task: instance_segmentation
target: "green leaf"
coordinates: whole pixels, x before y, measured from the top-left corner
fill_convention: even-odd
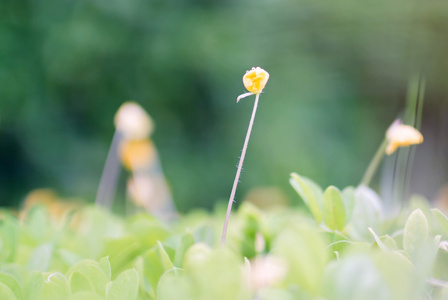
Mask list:
[[[329,229],[333,230],[337,230],[341,231],[344,228],[346,219],[346,213],[344,205],[344,201],[342,196],[340,192],[337,188],[333,186],[329,186],[324,192],[323,201],[323,218],[325,223]]]
[[[295,228],[287,228],[277,238],[272,249],[272,253],[277,256],[286,260],[288,267],[288,273],[285,284],[297,284],[310,294],[315,295],[319,293],[321,284],[328,259],[328,253],[326,247],[327,243],[323,240],[316,230],[305,224],[300,224]]]
[[[182,276],[183,271],[179,269],[175,268],[168,271],[160,278],[157,289],[157,300],[176,300],[180,299],[185,300],[193,300],[190,295],[190,285],[188,281]]]
[[[355,190],[355,203],[350,221],[346,229],[350,235],[352,237],[357,240],[362,240],[371,241],[371,235],[368,229],[370,227],[377,232],[383,217],[381,201],[378,195],[371,189],[363,185],[360,185]]]
[[[101,258],[99,261],[99,267],[102,269],[108,280],[109,282],[111,279],[111,266],[109,261],[109,257],[108,256]]]
[[[68,297],[68,300],[104,300],[104,298],[94,293],[90,292],[78,292],[78,293],[71,295],[69,299]]]
[[[439,209],[435,208],[433,209],[431,209],[432,214],[434,215],[441,228],[444,230],[445,234],[448,234],[448,219]]]
[[[310,210],[313,216],[317,223],[320,223],[322,219],[322,215],[320,207],[320,203],[322,202],[322,191],[319,186],[310,180],[295,173],[291,173],[290,183],[303,200]]]
[[[138,293],[139,279],[137,271],[135,269],[131,269],[123,272],[118,275],[116,279],[108,284],[106,288],[106,300],[136,300]]]
[[[185,254],[190,247],[194,244],[194,238],[191,232],[188,232],[182,236],[179,244],[176,250],[174,261],[174,265],[178,267],[182,267],[182,265]]]
[[[24,292],[25,296],[24,299],[27,300],[40,300],[42,295],[44,286],[44,282],[42,274],[39,272],[35,271],[28,274],[24,285]]]
[[[388,285],[381,275],[372,261],[370,257],[362,255],[352,255],[341,260],[329,267],[326,274],[324,282],[325,289],[324,290],[328,299],[336,300],[357,299],[369,300],[386,299],[390,299],[390,293]]]
[[[111,267],[112,273],[112,278],[115,278],[116,275],[121,272],[126,268],[132,266],[131,262],[137,257],[142,249],[139,241],[135,237],[131,236],[125,236],[115,239],[110,239],[106,240],[105,248],[103,252],[103,256],[109,255],[109,259]]]
[[[14,294],[12,290],[5,284],[0,282],[0,299],[5,300],[17,300],[17,298]]]
[[[100,295],[104,295],[105,288],[107,284],[110,280],[110,276],[107,276],[96,261],[90,260],[84,260],[73,266],[68,270],[66,274],[69,278],[71,287],[73,292],[73,287],[71,281],[71,275],[75,273],[82,274],[89,282],[94,288],[93,290],[87,287],[86,283],[79,275],[75,276],[77,281],[74,282],[78,285],[75,287],[80,287],[84,286],[86,289],[76,289],[76,292],[83,291],[96,291]]]
[[[428,223],[426,217],[420,209],[415,209],[410,215],[407,220],[404,228],[403,241],[403,248],[411,257],[415,257],[421,245],[427,241],[428,233]]]
[[[346,210],[346,222],[347,224],[350,220],[351,219],[355,204],[355,191],[354,187],[350,186],[345,188],[344,188],[342,192],[342,196],[344,201],[344,205]]]
[[[22,288],[17,279],[17,278],[10,274],[4,273],[5,272],[0,272],[0,282],[6,285],[13,293],[18,299],[22,299],[23,295],[23,293]],[[0,299],[4,299],[2,298],[0,297]]]
[[[49,267],[53,253],[54,246],[50,243],[46,243],[48,244],[43,244],[39,246],[31,253],[27,266],[28,270],[34,271],[32,270],[43,272],[47,271]]]
[[[159,241],[158,244],[143,254],[143,258],[144,274],[146,278],[149,282],[153,288],[155,294],[158,283],[161,276],[168,270],[172,269],[174,266],[164,248]]]
[[[59,273],[52,273],[44,283],[44,286],[42,295],[42,299],[47,300],[56,300],[67,299],[69,295],[69,287],[67,283],[65,276]]]
[[[69,284],[71,291],[72,295],[78,292],[95,292],[95,287],[94,287],[92,282],[85,276],[76,270],[75,272],[72,272],[69,278]]]

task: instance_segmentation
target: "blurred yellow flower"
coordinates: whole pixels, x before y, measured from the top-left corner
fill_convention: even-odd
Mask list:
[[[155,148],[152,142],[148,138],[143,140],[131,140],[125,141],[120,144],[119,151],[119,155],[123,165],[127,170],[133,171],[142,169],[147,168],[152,165],[153,161],[156,157],[156,153]]]
[[[388,141],[388,144],[386,150],[386,154],[390,155],[395,152],[396,149],[400,147],[404,147],[416,144],[421,144],[423,141],[423,137],[421,133],[416,129],[411,126],[402,124],[401,120],[397,119],[389,128],[386,133],[386,137]]]
[[[246,89],[250,92],[254,94],[258,94],[261,93],[265,86],[269,78],[269,73],[267,72],[263,69],[259,67],[255,67],[250,70],[246,72],[246,73],[243,77],[243,82]]]

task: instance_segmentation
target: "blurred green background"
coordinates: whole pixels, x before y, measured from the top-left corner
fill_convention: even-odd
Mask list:
[[[0,0],[0,205],[16,205],[31,189],[50,186],[66,197],[78,196],[93,202],[114,131],[113,116],[123,101],[134,100],[141,104],[155,120],[156,128],[154,139],[177,206],[183,212],[195,207],[212,208],[215,202],[228,199],[253,104],[253,96],[235,104],[236,97],[244,91],[242,75],[253,66],[260,66],[270,72],[270,79],[261,100],[236,199],[240,201],[251,188],[262,186],[279,187],[289,198],[298,200],[288,183],[289,173],[294,171],[311,178],[323,186],[333,184],[339,187],[358,184],[386,129],[404,109],[409,77],[422,73],[426,80],[426,94],[423,112],[423,132],[426,142],[417,149],[412,189],[431,198],[436,197],[438,189],[447,182],[448,82],[448,1],[375,0],[371,1],[339,0],[218,1],[138,0]],[[123,194],[125,187],[123,179],[118,190]],[[385,162],[393,165],[393,157]]]

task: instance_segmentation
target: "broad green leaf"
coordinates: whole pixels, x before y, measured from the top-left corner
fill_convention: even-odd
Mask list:
[[[139,214],[132,217],[128,222],[127,228],[130,233],[137,238],[143,249],[148,249],[156,245],[158,241],[162,241],[169,236],[169,233],[165,227],[156,219],[148,214]]]
[[[67,299],[69,295],[69,287],[65,276],[59,273],[52,273],[44,283],[44,286],[42,296],[42,300],[56,300]]]
[[[67,299],[70,300],[104,300],[104,297],[98,296],[97,294],[90,292],[80,292],[69,296],[71,297]]]
[[[434,215],[438,223],[443,230],[444,230],[445,234],[448,234],[448,219],[439,209],[435,208],[433,209],[431,209],[432,214]]]
[[[305,224],[301,224],[294,228],[287,228],[281,233],[275,241],[272,249],[272,253],[277,256],[286,260],[289,267],[288,273],[285,284],[297,284],[306,291],[313,295],[319,294],[320,288],[328,258],[328,253],[326,247],[327,243],[322,238],[315,230]]]
[[[188,232],[182,236],[180,240],[179,244],[176,250],[174,261],[174,265],[178,267],[182,267],[182,265],[184,258],[185,254],[190,247],[194,244],[194,238],[191,232]]]
[[[21,286],[18,281],[17,278],[10,274],[4,273],[5,272],[0,272],[0,282],[6,285],[13,293],[18,299],[22,299],[23,295],[23,291]],[[0,299],[2,299],[1,296]]]
[[[164,275],[160,279],[157,288],[157,300],[176,300],[180,299],[185,300],[194,300],[190,294],[191,285],[185,276],[182,276],[183,271],[179,269],[175,268],[164,273]]]
[[[422,298],[417,298],[413,295],[412,282],[414,275],[414,267],[410,260],[398,251],[379,251],[372,257],[383,278],[389,283],[392,296],[391,299],[420,299]]]
[[[366,255],[352,255],[332,264],[327,270],[324,282],[325,289],[324,290],[328,299],[336,300],[359,299],[367,300],[390,299],[390,292],[388,284],[383,278],[371,259],[371,258]]]
[[[168,270],[172,269],[174,266],[171,261],[162,244],[159,241],[158,244],[143,254],[144,272],[146,278],[149,282],[153,288],[155,293],[156,288],[159,280],[162,275]]]
[[[42,295],[44,286],[44,282],[42,274],[39,272],[35,271],[28,274],[24,285],[24,292],[25,296],[24,299],[27,300],[40,300]]]
[[[116,275],[121,272],[128,267],[132,266],[132,261],[139,255],[141,250],[142,250],[140,242],[135,237],[131,236],[125,236],[120,238],[114,239],[110,239],[106,240],[106,241],[103,253],[104,256],[108,255],[111,267],[112,273],[112,278],[115,278]]]
[[[342,196],[344,201],[344,205],[346,210],[346,222],[347,224],[350,220],[351,219],[355,204],[355,191],[354,187],[350,186],[345,188],[342,191]]]
[[[248,286],[245,282],[241,268],[242,261],[236,255],[227,248],[220,247],[200,259],[195,260],[195,264],[186,264],[184,273],[188,280],[190,295],[191,300],[204,300],[208,299],[219,300],[244,300],[251,299],[248,294]],[[188,252],[193,249],[191,247]]]
[[[109,282],[111,279],[111,266],[109,261],[109,257],[108,256],[101,258],[99,261],[99,267],[102,269],[108,280]]]
[[[313,216],[317,223],[320,223],[322,219],[322,215],[320,205],[322,201],[322,190],[314,183],[310,180],[295,173],[291,173],[290,183],[303,200],[310,210]]]
[[[100,295],[104,295],[104,291],[107,284],[110,280],[110,277],[107,276],[96,261],[84,260],[73,266],[68,270],[66,274],[69,278],[70,282],[70,286],[73,288],[71,280],[71,275],[75,273],[82,274],[89,282],[93,286],[95,291]],[[80,286],[85,285],[85,281],[78,275],[74,278],[78,281],[74,281]],[[92,291],[89,289],[77,289],[76,292],[83,291]]]
[[[47,270],[50,264],[53,253],[54,246],[50,243],[46,243],[48,244],[43,244],[34,249],[30,256],[29,260],[28,261],[27,268],[32,271],[34,270],[42,272],[48,271]]]
[[[75,272],[72,272],[69,278],[69,282],[71,293],[74,294],[80,292],[95,292],[95,288],[92,282],[85,276],[76,270]]]
[[[419,249],[422,244],[426,243],[428,235],[428,223],[426,217],[420,209],[415,209],[410,215],[407,220],[404,228],[403,241],[403,248],[412,258],[416,255]]]
[[[371,241],[371,235],[368,229],[370,227],[377,232],[383,217],[381,201],[378,195],[371,189],[363,185],[360,185],[355,190],[355,203],[350,221],[346,229],[350,235],[352,237],[357,240]]]
[[[346,213],[344,205],[344,201],[342,196],[340,192],[337,188],[333,186],[329,186],[324,192],[323,201],[323,218],[325,223],[329,229],[333,230],[337,230],[341,231],[344,228],[346,219]]]
[[[0,282],[0,299],[5,300],[16,300],[18,299],[14,294],[10,288],[5,284]]]
[[[197,243],[193,245],[192,245],[187,251],[184,257],[183,268],[187,269],[192,268],[197,264],[199,264],[207,260],[210,255],[212,254],[212,250],[207,244],[203,243]]]
[[[2,223],[0,229],[0,261],[5,262],[9,262],[14,260],[16,255],[18,244],[18,223],[16,219],[11,216],[7,215],[3,217]]]
[[[138,293],[139,279],[137,271],[135,269],[131,269],[123,272],[118,275],[116,279],[108,284],[106,288],[106,300],[136,300]]]

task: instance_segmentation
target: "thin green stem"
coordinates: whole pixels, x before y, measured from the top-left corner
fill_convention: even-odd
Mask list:
[[[258,105],[259,98],[259,94],[256,94],[253,110],[249,125],[246,136],[238,166],[237,172],[235,178],[232,189],[228,204],[226,216],[225,220],[222,234],[221,243],[223,245],[225,244],[227,229],[232,208],[232,204],[233,204],[237,186],[239,181],[239,178],[241,173],[242,167],[247,149],[256,113]]]
[[[364,175],[360,184],[368,186],[373,177],[377,170],[384,156],[385,152],[388,142],[386,138],[384,138],[384,139],[374,156],[369,165]]]

